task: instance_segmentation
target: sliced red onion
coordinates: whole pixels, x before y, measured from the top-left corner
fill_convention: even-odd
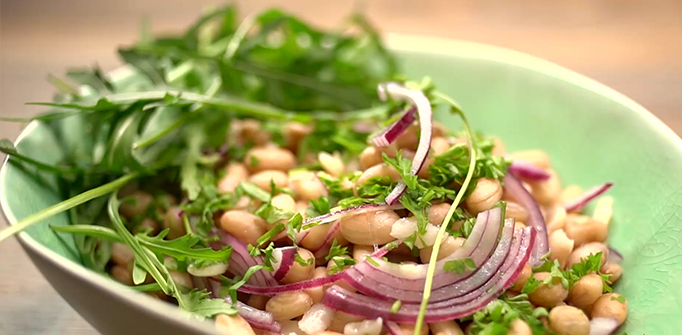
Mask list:
[[[279,334],[281,333],[282,329],[281,325],[275,321],[271,313],[260,310],[245,304],[237,300],[235,307],[239,312],[239,315],[243,317],[252,327],[261,330]],[[214,298],[223,298],[228,304],[232,304],[232,299],[228,296],[220,297],[221,284],[220,280],[212,278],[208,278],[205,283]]]
[[[526,190],[521,182],[511,174],[507,174],[504,179],[504,187],[511,196],[518,200],[521,205],[527,209],[529,215],[528,222],[525,223],[534,229],[537,234],[536,240],[533,247],[533,251],[530,262],[531,266],[536,267],[543,263],[542,257],[546,255],[549,251],[548,234],[544,218],[537,203],[531,194]]]
[[[431,146],[431,141],[433,129],[432,110],[430,101],[423,92],[409,89],[398,83],[392,82],[379,84],[378,91],[380,99],[384,101],[389,98],[408,102],[413,105],[419,115],[420,133],[419,143],[414,157],[412,161],[411,174],[416,175],[420,172],[425,162]],[[401,181],[385,200],[388,205],[395,204],[405,191],[405,185]]]
[[[495,299],[508,287],[515,281],[522,271],[532,252],[531,248],[536,235],[535,230],[527,227],[515,234],[517,253],[512,257],[508,257],[501,271],[495,272],[493,278],[484,285],[471,292],[459,297],[435,303],[429,303],[424,322],[440,322],[468,316],[479,310]],[[365,317],[380,317],[388,321],[411,324],[416,322],[420,308],[419,304],[405,304],[397,311],[392,311],[393,301],[377,299],[348,291],[338,286],[334,285],[324,293],[323,303],[333,309],[354,315]]]
[[[489,281],[504,265],[503,263],[510,257],[513,259],[519,247],[519,238],[515,240],[516,245],[512,245],[514,229],[514,219],[506,219],[505,225],[500,242],[492,256],[478,269],[474,271],[472,275],[463,280],[457,281],[449,285],[436,289],[432,290],[432,294],[431,303],[435,303],[464,295],[477,289]],[[386,284],[387,280],[378,280],[361,274],[353,269],[346,272],[346,281],[359,291],[369,296],[391,300],[400,300],[405,304],[420,304],[423,297],[423,291],[414,290],[414,286],[405,284],[400,287],[392,287]]]
[[[324,277],[312,279],[290,284],[269,286],[244,285],[238,289],[239,292],[251,294],[266,295],[274,295],[284,293],[297,291],[314,288],[331,284],[336,282],[344,278],[344,271]],[[386,245],[369,255],[373,257],[382,257],[391,250]]]
[[[598,186],[596,186],[588,190],[581,196],[574,200],[568,202],[564,204],[564,206],[567,212],[576,212],[582,210],[590,202],[610,189],[614,184],[609,182]]]
[[[465,242],[462,247],[449,256],[437,261],[435,276],[432,284],[434,289],[442,287],[464,279],[472,274],[471,272],[463,274],[456,274],[443,270],[445,263],[451,260],[459,260],[471,258],[478,268],[487,260],[494,251],[502,224],[502,208],[495,208],[480,213],[469,237]],[[389,286],[405,290],[421,291],[428,271],[428,264],[412,265],[403,265],[391,263],[375,257],[371,263],[365,262],[356,265],[355,269],[363,275],[381,282]]]
[[[297,248],[292,246],[290,247],[286,247],[278,248],[274,249],[272,255],[275,260],[273,265],[274,271],[274,279],[279,282],[287,275],[295,262],[295,258],[297,254]]]
[[[395,205],[402,196],[406,190],[407,186],[404,182],[400,181],[396,186],[390,193],[386,196],[385,201],[387,205]]]
[[[236,275],[243,275],[250,268],[257,265],[263,264],[262,257],[255,257],[251,256],[245,244],[236,238],[220,230],[217,232],[220,236],[220,242],[221,246],[227,245],[232,246],[233,251],[230,260],[230,266],[227,270]],[[254,273],[249,279],[248,283],[261,286],[268,286],[279,285],[272,273],[266,270],[261,270]],[[234,264],[237,267],[233,267]]]
[[[614,248],[609,246],[608,248],[609,252],[608,255],[607,262],[612,263],[618,263],[622,261],[624,259],[621,253]]]
[[[614,318],[598,317],[594,317],[590,322],[590,330],[589,335],[611,335],[615,330],[618,326],[618,320]]]
[[[409,334],[404,334],[403,330],[400,327],[397,323],[389,321],[383,323],[383,325],[387,332],[391,335],[411,335]]]
[[[537,181],[550,179],[551,175],[547,172],[530,163],[524,161],[518,160],[513,160],[509,168],[509,172],[513,173],[517,178]]]
[[[397,120],[387,128],[379,134],[371,139],[373,144],[377,147],[386,147],[392,143],[409,128],[410,125],[414,122],[415,118],[416,108],[410,108]]]

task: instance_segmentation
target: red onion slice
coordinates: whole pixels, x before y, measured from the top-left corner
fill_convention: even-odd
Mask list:
[[[239,292],[251,294],[268,295],[273,295],[290,292],[319,287],[331,284],[345,277],[344,271],[338,273],[325,277],[313,279],[285,285],[266,286],[244,285],[238,289]],[[372,254],[369,256],[378,257],[382,257],[391,250],[385,245],[384,247],[378,249]]]
[[[430,302],[435,303],[464,295],[479,288],[489,281],[504,265],[505,260],[516,255],[512,250],[516,251],[519,247],[519,238],[513,240],[514,226],[514,219],[506,219],[505,225],[500,242],[492,256],[478,269],[474,271],[472,275],[463,280],[457,281],[449,285],[433,290]],[[404,285],[399,288],[387,285],[385,280],[377,280],[361,274],[353,270],[349,270],[346,274],[346,281],[352,286],[360,292],[369,296],[376,297],[381,299],[400,300],[405,304],[420,304],[423,297],[423,291],[416,291],[412,285]],[[512,240],[515,244],[512,247]]]
[[[590,330],[589,335],[611,335],[615,330],[618,326],[618,320],[614,318],[596,317],[590,321]]]
[[[281,325],[275,321],[271,313],[266,312],[255,308],[238,301],[236,301],[235,308],[239,311],[239,315],[243,317],[252,327],[261,330],[279,334],[281,333],[282,329]],[[220,280],[212,278],[208,278],[205,282],[213,298],[223,298],[228,304],[232,304],[232,299],[228,296],[221,297],[220,295],[221,285]]]
[[[416,109],[414,108],[410,108],[397,120],[387,128],[379,134],[371,139],[372,143],[377,147],[386,147],[392,143],[409,128],[410,125],[414,122]]]
[[[609,252],[608,255],[607,262],[612,263],[618,263],[622,261],[624,259],[621,253],[614,248],[609,246],[608,248]]]
[[[278,248],[273,251],[272,255],[276,262],[273,262],[274,274],[273,276],[276,281],[281,281],[289,272],[295,262],[295,258],[297,254],[297,248],[292,246],[288,247]]]
[[[405,183],[401,181],[395,187],[386,197],[385,201],[387,205],[395,205],[402,196],[406,190],[407,189],[407,185]]]
[[[433,284],[434,289],[448,285],[468,277],[472,273],[456,274],[444,271],[443,267],[447,261],[471,258],[477,267],[481,266],[494,251],[502,224],[502,208],[494,208],[479,214],[471,234],[462,247],[447,257],[438,261]],[[408,290],[421,291],[423,287],[428,270],[428,264],[412,265],[401,265],[388,262],[382,259],[373,259],[374,265],[367,262],[356,265],[356,270],[366,276],[375,279],[392,287]]]
[[[378,91],[380,99],[384,101],[390,97],[391,99],[405,101],[411,103],[416,109],[419,115],[420,133],[419,143],[412,162],[411,174],[416,175],[420,172],[425,162],[431,146],[431,141],[433,129],[432,110],[430,101],[423,92],[409,89],[398,83],[392,82],[379,84]],[[386,199],[386,204],[395,204],[404,192],[405,185],[401,181]]]
[[[235,262],[235,265],[240,266],[236,269],[241,269],[242,273],[235,273],[228,268],[231,273],[239,275],[243,275],[249,268],[263,263],[262,257],[255,257],[251,256],[245,244],[236,238],[220,230],[218,232],[220,239],[219,243],[223,246],[227,245],[232,247],[233,250],[230,262]],[[254,273],[251,277],[248,282],[254,285],[270,286],[278,284],[272,273],[266,270],[261,270]]]
[[[521,179],[525,179],[535,181],[547,180],[552,176],[547,172],[530,163],[524,161],[518,160],[514,160],[509,167],[509,172],[513,173],[517,177]]]
[[[521,205],[527,209],[529,216],[528,222],[525,223],[533,228],[537,234],[536,240],[534,244],[533,251],[530,262],[531,266],[536,267],[543,263],[542,257],[549,252],[548,235],[547,229],[544,218],[537,203],[530,193],[525,189],[520,181],[511,174],[507,174],[504,179],[504,187],[509,193],[513,197],[518,200]]]
[[[588,190],[581,196],[576,199],[571,201],[564,204],[564,206],[567,212],[576,212],[582,210],[590,202],[610,189],[614,184],[609,182],[592,188]]]
[[[525,228],[515,235],[519,251],[512,257],[508,257],[502,270],[495,273],[493,278],[485,285],[463,296],[435,303],[429,303],[424,322],[440,322],[468,316],[479,310],[498,297],[507,287],[513,283],[520,274],[531,255],[531,250],[536,234],[535,230]],[[418,304],[403,305],[398,311],[391,311],[393,302],[389,300],[382,300],[348,291],[336,285],[326,291],[322,303],[333,309],[354,315],[370,318],[380,317],[388,321],[411,324],[416,322],[420,307]]]

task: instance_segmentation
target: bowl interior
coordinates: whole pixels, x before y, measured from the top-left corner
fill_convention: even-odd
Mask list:
[[[553,64],[509,50],[465,42],[392,36],[388,43],[400,54],[406,73],[412,78],[431,77],[439,88],[456,99],[467,114],[474,129],[501,137],[508,150],[541,149],[548,153],[564,185],[577,184],[585,188],[608,181],[616,183],[610,194],[615,198],[614,211],[609,243],[623,253],[625,273],[615,288],[629,300],[629,319],[621,330],[634,334],[672,334],[682,326],[682,319],[673,317],[682,315],[682,291],[676,282],[682,275],[682,216],[678,215],[682,201],[682,174],[677,173],[682,167],[682,141],[643,108],[620,94],[602,85]],[[0,203],[10,222],[36,212],[63,199],[53,177],[22,164],[6,164],[0,174]],[[65,213],[29,228],[23,238],[31,238],[72,262],[81,263],[70,235],[55,234],[47,225],[64,225],[70,223]],[[49,163],[58,161],[62,154],[52,134],[42,124],[33,122],[25,131],[17,146],[20,151],[38,160]],[[453,116],[440,114],[438,118],[454,129],[461,130],[461,124]],[[119,72],[114,80],[128,80],[135,74],[128,71]]]

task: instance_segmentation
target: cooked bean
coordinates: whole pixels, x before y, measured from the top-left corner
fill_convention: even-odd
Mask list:
[[[553,170],[549,170],[550,178],[547,180],[536,182],[528,182],[531,187],[531,193],[538,203],[545,206],[549,206],[554,204],[558,202],[561,194],[561,184],[559,179],[557,175]]]
[[[570,185],[563,189],[560,196],[560,203],[566,203],[574,200],[581,196],[584,193],[581,187],[577,185]]]
[[[267,170],[256,173],[249,178],[250,182],[256,185],[260,188],[269,192],[272,189],[271,186],[273,182],[276,187],[286,187],[288,184],[288,176],[284,172],[275,170]]]
[[[359,158],[360,164],[364,171],[365,170],[373,166],[383,163],[382,156],[382,149],[372,146],[371,146],[364,149]]]
[[[513,218],[517,221],[524,222],[528,222],[529,215],[526,209],[522,206],[515,202],[507,202],[505,214],[505,218]]]
[[[373,253],[375,251],[374,250],[373,246],[367,245],[354,245],[353,248],[353,258],[356,262],[360,262],[366,260],[366,257]]]
[[[316,176],[314,172],[304,171],[306,172],[297,172],[289,176],[289,187],[297,196],[299,198],[307,201],[315,199],[316,200],[328,193],[323,182]]]
[[[125,285],[131,286],[134,285],[132,275],[129,269],[129,266],[118,265],[114,265],[110,270],[111,276],[117,281]]]
[[[323,169],[332,176],[337,177],[344,171],[345,165],[338,154],[334,155],[324,152],[320,152],[318,155],[318,159]]]
[[[309,229],[309,233],[305,237],[300,243],[300,245],[306,248],[311,250],[315,250],[321,247],[325,241],[328,233],[332,226],[332,224],[320,224]]]
[[[416,150],[417,146],[418,146],[419,140],[418,132],[420,129],[419,125],[412,125],[402,133],[395,141],[395,143],[398,148],[412,150],[412,151]]]
[[[246,167],[242,164],[236,164],[232,163],[226,167],[226,172],[225,176],[221,178],[218,184],[218,191],[222,193],[226,193],[233,192],[241,182],[247,179],[248,175],[248,171]]]
[[[551,232],[561,229],[565,226],[566,219],[567,215],[565,208],[561,205],[556,205],[549,207],[545,213],[545,220],[548,231]]]
[[[173,281],[177,284],[185,287],[190,289],[195,287],[194,286],[191,276],[187,273],[182,271],[171,270],[169,273]]]
[[[220,219],[220,228],[244,243],[255,245],[257,244],[257,239],[267,231],[267,223],[261,218],[246,211],[238,210],[230,210],[223,214]]]
[[[522,320],[517,318],[510,323],[510,327],[509,331],[507,335],[531,335],[533,334],[529,326],[526,322]]]
[[[397,214],[389,209],[385,211],[374,211],[352,215],[345,217],[340,220],[340,231],[342,236],[351,243],[363,245],[373,245],[384,244],[392,241],[395,239],[390,235],[392,226],[399,218]]]
[[[343,334],[338,332],[332,331],[327,330],[327,331],[318,332],[311,335],[343,335]]]
[[[516,221],[514,224],[514,230],[521,230],[525,228],[526,228],[526,224],[522,222]]]
[[[439,226],[442,224],[452,204],[445,203],[433,204],[429,209],[428,216],[428,220],[431,224]],[[452,229],[460,229],[455,227]]]
[[[215,327],[217,331],[221,334],[228,335],[255,335],[254,331],[248,322],[242,317],[238,314],[232,316],[224,314],[219,314],[221,315],[216,316],[215,323]]]
[[[624,297],[616,293],[608,293],[601,296],[594,304],[591,313],[592,318],[600,317],[613,318],[617,319],[619,325],[622,325],[627,316],[627,302]]]
[[[272,314],[275,320],[289,320],[302,315],[312,306],[312,298],[303,292],[290,292],[288,293],[282,293],[274,296],[266,303],[265,310],[266,311]]]
[[[464,333],[461,329],[459,325],[454,321],[445,321],[443,322],[431,323],[428,325],[430,330],[433,335],[464,335]]]
[[[293,152],[297,151],[299,145],[302,139],[311,132],[312,132],[312,128],[310,126],[299,123],[294,122],[290,122],[285,125],[283,134],[284,138],[287,148]]]
[[[344,335],[379,335],[382,330],[382,321],[381,317],[376,319],[370,319],[357,322],[348,323],[344,327]]]
[[[456,251],[456,250],[460,249],[465,240],[464,238],[460,237],[447,236],[441,244],[437,258],[437,261],[442,259],[450,255]],[[431,246],[420,249],[420,260],[424,263],[430,263],[431,255],[433,250],[433,246]]]
[[[608,196],[604,196],[599,199],[597,203],[594,211],[592,217],[593,219],[606,225],[610,223],[613,213],[613,198]]]
[[[299,257],[303,260],[310,263],[309,265],[303,265],[296,261],[295,261],[285,277],[281,281],[286,284],[298,282],[310,279],[312,275],[313,271],[315,267],[315,258],[312,252],[304,248],[298,248],[297,251]]]
[[[397,171],[391,166],[384,164],[380,164],[371,167],[364,171],[364,173],[360,176],[356,182],[356,185],[361,185],[370,179],[376,177],[383,177],[388,176],[394,181],[399,181],[401,178]]]
[[[575,244],[573,240],[567,237],[564,231],[560,229],[555,231],[550,234],[549,239],[550,254],[549,257],[552,260],[558,260],[561,266],[564,267],[570,255],[573,250]]]
[[[257,295],[250,295],[246,303],[250,306],[258,309],[263,310],[265,307],[267,302],[270,298],[269,296]]]
[[[569,257],[567,262],[566,267],[569,268],[576,264],[580,263],[582,258],[586,258],[590,255],[595,255],[601,252],[602,254],[601,262],[602,267],[608,257],[608,248],[604,244],[596,242],[590,242],[592,243],[587,243],[575,249],[574,250]]]
[[[262,204],[263,203],[255,199],[253,199],[247,196],[241,196],[238,200],[236,204],[231,207],[230,209],[235,210],[245,210],[249,212],[255,212]]]
[[[608,280],[614,283],[622,276],[623,270],[622,266],[616,263],[605,263],[601,268],[601,272],[604,274],[611,275]]]
[[[589,242],[602,242],[606,241],[608,234],[608,229],[607,225],[591,218],[587,216],[576,214],[568,214],[564,228],[564,230],[568,237],[574,240],[576,245],[579,246]]]
[[[132,198],[132,200],[122,202],[119,208],[121,215],[130,220],[136,217],[147,213],[148,210],[154,199],[152,195],[144,191],[136,190],[129,195],[124,198]]]
[[[166,237],[168,239],[175,239],[180,237],[186,234],[184,223],[182,217],[182,210],[178,207],[172,207],[165,213],[163,222],[162,223],[163,229],[170,229]]]
[[[547,284],[541,283],[533,292],[529,294],[530,301],[535,305],[547,308],[550,308],[555,306],[562,302],[568,295],[568,291],[562,284],[560,278],[553,278],[550,286]],[[534,278],[540,281],[544,280],[550,276],[550,274],[546,272],[539,272],[532,275]]]
[[[146,233],[150,235],[154,235],[158,233],[159,231],[159,225],[153,219],[149,218],[144,218],[134,229],[134,233]]]
[[[399,324],[399,328],[402,330],[402,334],[414,334],[415,330],[415,325],[413,324]],[[420,335],[428,335],[429,333],[429,327],[423,325],[420,331]]]
[[[313,288],[307,289],[303,291],[308,294],[311,298],[314,304],[321,302],[324,295],[325,289],[322,287],[317,287]],[[312,272],[310,279],[322,278],[327,276],[327,269],[325,266],[321,266],[315,268]]]
[[[524,161],[534,165],[539,168],[546,170],[550,168],[550,159],[547,154],[542,151],[538,150],[526,150],[528,151],[523,151],[512,153],[510,156],[514,159]]]
[[[111,259],[115,264],[127,267],[134,259],[134,254],[131,248],[127,245],[115,241],[112,245]]]
[[[493,140],[493,145],[492,154],[496,156],[504,156],[506,153],[506,149],[501,139],[494,137]]]
[[[252,119],[246,119],[241,122],[239,129],[238,136],[242,143],[252,143],[257,146],[262,146],[266,144],[270,141],[270,134],[266,131],[263,130],[260,122],[256,120]]]
[[[477,181],[476,186],[472,193],[466,198],[465,203],[468,209],[474,214],[490,209],[498,202],[499,202],[502,196],[502,188],[500,182],[494,179],[482,178]]]
[[[305,201],[297,201],[296,204],[296,211],[305,217],[306,217],[305,213],[309,207],[309,203]]]
[[[302,331],[298,325],[298,321],[292,320],[282,320],[277,322],[281,323],[280,324],[282,328],[281,333],[281,335],[309,335]],[[262,335],[272,335],[273,333],[266,332],[264,331]]]
[[[596,274],[588,274],[584,276],[574,284],[569,293],[568,300],[571,304],[579,308],[584,309],[591,305],[601,296],[603,289],[603,281],[600,275]]]
[[[307,334],[315,334],[321,331],[325,330],[329,327],[334,316],[334,310],[320,303],[321,304],[315,304],[305,313],[301,319],[298,324],[300,329]]]
[[[436,156],[442,154],[447,151],[450,147],[448,140],[442,137],[435,137],[432,139],[431,146],[431,150],[432,154]]]
[[[287,171],[295,167],[296,165],[296,159],[294,155],[291,151],[285,149],[274,147],[266,147],[262,148],[253,148],[246,154],[245,163],[250,172],[254,173],[257,172],[270,170]]]
[[[271,201],[271,205],[277,208],[287,211],[291,212],[295,212],[297,206],[296,202],[293,197],[288,194],[282,193],[272,197]]]
[[[529,265],[525,265],[522,271],[509,289],[516,292],[520,292],[523,287],[526,283],[532,274],[532,269]]]
[[[357,322],[365,319],[364,318],[348,314],[344,312],[337,311],[328,330],[328,331],[339,332],[343,332],[345,325],[352,322]]]
[[[590,331],[590,325],[589,320],[582,310],[572,306],[557,306],[549,312],[549,321],[551,330],[562,335],[589,335]]]

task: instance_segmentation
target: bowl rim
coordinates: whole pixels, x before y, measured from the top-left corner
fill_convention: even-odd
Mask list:
[[[653,126],[682,154],[682,139],[670,128],[645,108],[625,95],[595,80],[554,63],[537,57],[507,48],[464,40],[416,34],[390,33],[384,35],[386,46],[391,50],[397,51],[481,59],[523,68],[550,76],[570,84],[592,91],[617,103],[637,114],[648,123]],[[107,290],[131,305],[140,303],[146,312],[155,314],[161,318],[167,318],[206,334],[214,332],[208,325],[190,320],[187,315],[175,307],[129,289],[79,265],[67,260],[50,249],[40,244],[23,231],[15,236],[23,246],[53,262],[56,266],[80,279],[89,281],[102,290]],[[4,192],[4,188],[0,188],[0,209],[8,225],[13,225],[18,221],[8,204]],[[134,73],[130,67],[123,65],[106,74],[114,80],[124,78]],[[34,131],[38,124],[32,120],[16,139],[15,145]],[[9,157],[7,155],[0,170],[0,185],[7,177],[7,164]]]

